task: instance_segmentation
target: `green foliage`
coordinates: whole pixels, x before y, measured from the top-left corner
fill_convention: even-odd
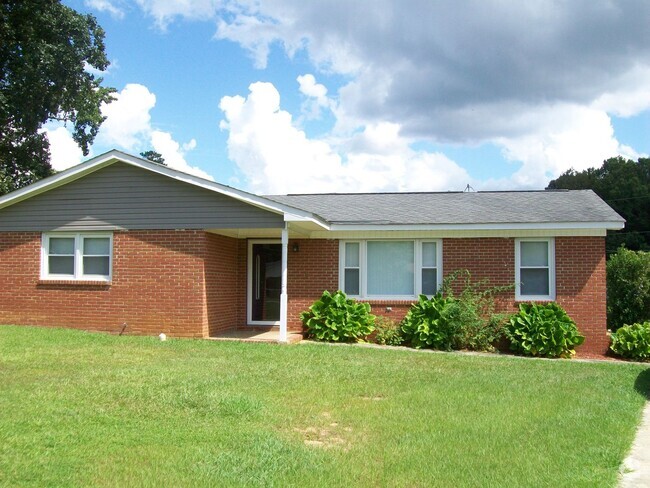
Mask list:
[[[584,342],[584,336],[580,335],[575,323],[566,313],[563,308],[555,303],[551,302],[546,304],[528,303],[520,304],[518,313],[512,315],[505,328],[505,333],[511,344],[510,348],[514,351],[525,355],[547,357],[572,357],[575,353],[574,348]]]
[[[443,282],[443,293],[456,300],[450,301],[448,314],[454,333],[452,348],[457,349],[462,349],[478,351],[493,351],[495,343],[499,341],[503,335],[502,328],[507,318],[505,314],[495,314],[495,296],[501,293],[512,289],[514,285],[506,286],[490,286],[487,280],[472,282],[471,273],[465,269],[460,269],[450,274]]]
[[[153,150],[149,150],[140,153],[140,156],[152,162],[156,163],[167,166],[166,165],[164,158],[161,154]]]
[[[571,169],[549,183],[548,189],[591,189],[628,221],[624,230],[608,232],[607,243],[607,253],[611,254],[622,245],[629,249],[650,251],[650,236],[647,232],[650,227],[650,158],[639,158],[637,162],[623,158],[619,156],[605,160],[600,168],[591,168],[578,172]]]
[[[501,329],[506,317],[494,313],[495,306],[494,295],[512,287],[488,287],[485,280],[472,283],[469,270],[459,270],[446,277],[443,283],[442,292],[430,298],[420,294],[417,302],[412,305],[402,323],[402,331],[407,342],[416,348],[427,347],[444,350],[458,350],[463,349],[485,351],[494,350],[494,345],[501,337]]]
[[[650,252],[634,252],[621,247],[617,253],[611,256],[607,263],[607,308],[608,324],[611,330],[616,330],[625,324],[631,324],[650,320]]]
[[[52,170],[49,160],[49,146],[47,138],[40,130],[47,121],[54,120],[72,123],[74,139],[86,156],[104,118],[100,110],[101,105],[112,101],[114,89],[101,86],[102,78],[96,78],[90,70],[103,71],[110,65],[105,54],[104,32],[93,16],[81,14],[55,0],[9,0],[0,4],[0,191],[5,192],[19,188],[51,174]]]
[[[416,348],[428,347],[436,349],[447,350],[452,350],[452,338],[454,334],[453,325],[449,318],[450,303],[455,299],[444,297],[440,292],[429,299],[426,295],[419,295],[417,302],[412,305],[402,322],[402,331],[407,343]]]
[[[611,337],[612,342],[610,347],[612,351],[621,356],[632,359],[641,360],[646,360],[650,359],[650,320],[643,323],[637,323],[630,325],[625,325],[619,328]]]
[[[376,324],[376,331],[375,342],[379,344],[385,345],[398,346],[402,344],[404,340],[401,327],[399,323],[389,318],[383,317],[377,317]]]
[[[334,295],[325,290],[320,299],[313,303],[308,310],[301,313],[301,319],[307,329],[308,337],[323,341],[336,342],[353,342],[363,339],[374,331],[375,316],[370,314],[371,308],[368,303],[358,302],[347,298],[344,292],[338,290]]]

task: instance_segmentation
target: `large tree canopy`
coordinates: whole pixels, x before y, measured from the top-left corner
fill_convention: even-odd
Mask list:
[[[559,177],[549,183],[547,189],[591,189],[627,220],[625,229],[619,232],[611,232],[607,239],[607,250],[609,255],[622,245],[629,249],[650,251],[650,158],[639,158],[638,162],[620,157],[606,159],[600,168],[592,168],[578,172],[572,169],[567,171]]]
[[[110,65],[105,54],[104,32],[93,16],[81,14],[55,0],[2,0],[0,7],[0,194],[22,187],[52,173],[48,140],[40,128],[49,120],[57,120],[72,124],[74,138],[86,156],[104,118],[101,114],[100,107],[102,103],[110,103],[114,89],[101,86],[102,78],[96,78],[88,68],[103,71]]]

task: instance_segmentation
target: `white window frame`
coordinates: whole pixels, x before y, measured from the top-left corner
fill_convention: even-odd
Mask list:
[[[519,238],[515,239],[515,301],[554,301],[556,297],[556,282],[555,259],[555,239],[552,237],[543,238],[538,237],[534,238]],[[548,295],[521,295],[521,242],[546,242],[548,247],[549,293]],[[540,269],[546,267],[525,267],[528,268],[535,268]]]
[[[101,281],[110,282],[112,279],[113,255],[113,234],[105,232],[81,232],[77,233],[65,232],[52,232],[48,233],[43,233],[41,247],[41,280],[91,281]],[[83,242],[84,238],[109,238],[109,275],[83,274]],[[74,238],[74,275],[60,274],[53,274],[49,273],[49,242],[50,238]]]
[[[353,298],[368,300],[412,300],[422,293],[422,244],[426,242],[431,242],[436,243],[436,266],[438,290],[441,288],[443,272],[442,265],[442,239],[387,239],[378,238],[376,239],[348,239],[339,241],[339,289],[344,291],[345,281],[345,247],[346,243],[359,243],[359,295],[347,295]],[[414,295],[368,295],[367,290],[367,243],[370,241],[387,242],[414,242]]]

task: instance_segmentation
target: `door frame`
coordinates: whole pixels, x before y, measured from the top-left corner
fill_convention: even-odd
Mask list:
[[[281,239],[249,239],[247,247],[247,292],[246,296],[247,316],[247,326],[280,326],[280,320],[274,321],[252,321],[252,302],[253,294],[252,296],[253,278],[253,244],[276,244],[280,246],[282,245]]]

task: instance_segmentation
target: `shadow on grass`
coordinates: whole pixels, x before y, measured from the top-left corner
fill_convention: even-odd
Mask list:
[[[650,400],[650,366],[648,368],[642,371],[637,377],[635,381],[635,388],[637,392],[644,396],[648,400]]]

